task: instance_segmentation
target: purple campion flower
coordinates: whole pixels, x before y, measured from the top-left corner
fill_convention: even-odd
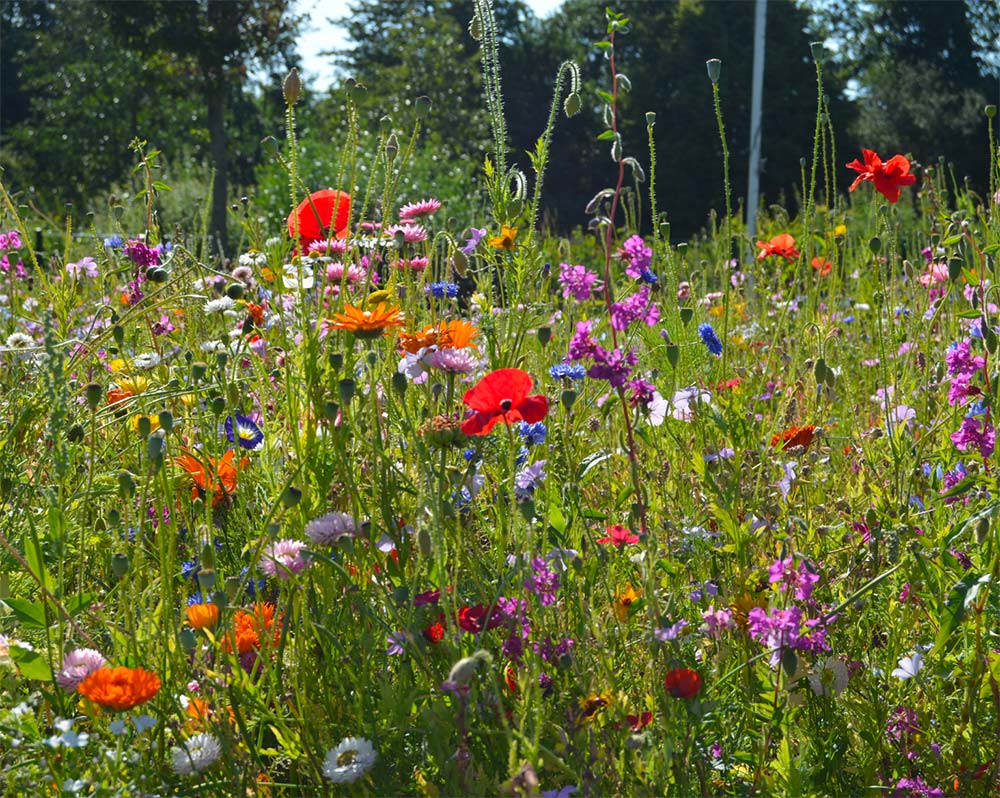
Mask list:
[[[486,228],[470,228],[470,237],[466,241],[466,245],[460,249],[465,255],[471,255],[485,236],[487,232]]]
[[[592,321],[582,321],[577,323],[575,332],[570,342],[567,358],[572,361],[591,359],[599,346],[592,340],[591,333],[595,323]]]
[[[264,548],[259,565],[260,571],[269,576],[276,576],[284,581],[305,570],[308,566],[308,562],[302,558],[301,551],[307,546],[304,542],[287,539],[274,542]]]
[[[559,578],[558,574],[550,570],[545,560],[541,558],[533,558],[532,563],[533,575],[528,577],[524,582],[525,589],[535,594],[542,606],[549,606],[556,602],[556,592],[559,587]]]
[[[641,379],[635,379],[628,384],[631,394],[629,401],[632,407],[641,406],[648,409],[650,404],[653,402],[656,391],[653,384]]]
[[[628,276],[634,279],[640,278],[644,272],[648,271],[652,256],[652,249],[646,246],[641,236],[635,234],[625,241],[619,252],[622,261],[626,263],[625,272]]]
[[[809,570],[805,561],[800,562],[798,568],[793,567],[794,557],[789,557],[783,560],[776,560],[769,569],[769,582],[772,584],[779,583],[779,591],[783,592],[789,586],[793,587],[796,599],[803,600],[809,599],[814,586],[819,581],[820,575]]]
[[[65,692],[74,692],[82,681],[93,672],[106,665],[107,661],[101,653],[93,649],[81,648],[68,652],[65,656],[60,670],[56,675],[56,681]]]
[[[643,286],[639,292],[618,303],[613,303],[611,307],[611,325],[615,330],[624,331],[635,321],[640,319],[648,326],[655,326],[659,318],[659,309],[657,305],[649,301],[650,293],[650,286]]]
[[[946,362],[948,374],[952,376],[959,374],[972,374],[985,368],[985,358],[981,356],[971,356],[971,342],[966,340],[949,344],[946,354]]]
[[[349,513],[331,512],[308,522],[305,527],[306,534],[314,544],[332,546],[345,537],[354,538],[357,533],[357,522]]]
[[[735,628],[736,624],[733,618],[732,611],[726,608],[716,610],[713,603],[708,609],[703,612],[703,618],[704,624],[701,628],[702,632],[715,638],[719,638],[723,630]]]
[[[125,244],[125,255],[139,267],[144,269],[149,267],[158,265],[160,261],[160,249],[155,247],[150,247],[140,239],[136,238],[129,241]]]
[[[942,798],[944,791],[940,788],[932,788],[928,785],[918,776],[900,778],[896,785],[891,798]]]
[[[776,668],[780,662],[783,649],[817,652],[830,650],[826,643],[826,629],[820,626],[821,622],[817,619],[805,621],[804,627],[810,632],[802,634],[802,610],[796,606],[785,610],[773,608],[769,613],[759,607],[755,607],[747,614],[749,633],[753,639],[764,643],[771,652],[770,663],[772,668]]]
[[[978,450],[983,458],[987,458],[993,453],[995,445],[995,430],[991,424],[984,424],[980,430],[980,420],[975,418],[964,418],[959,430],[951,434],[950,438],[955,446],[961,451],[966,451],[973,448]]]
[[[597,272],[588,271],[584,265],[572,265],[561,262],[558,280],[562,288],[562,296],[567,298],[571,296],[578,301],[583,302],[591,298],[594,285],[598,278]]]
[[[502,618],[502,623],[508,627],[508,635],[501,647],[502,653],[515,664],[521,664],[524,652],[524,642],[530,635],[531,627],[527,617],[528,602],[524,600],[504,597],[500,597],[496,605]]]
[[[611,386],[617,388],[622,387],[626,384],[634,366],[638,363],[638,357],[634,349],[630,349],[624,356],[617,348],[610,353],[597,345],[593,356],[594,364],[588,369],[587,374],[590,378],[608,380]]]
[[[547,636],[542,643],[535,642],[532,647],[536,655],[540,656],[545,663],[557,664],[561,658],[568,655],[575,643],[574,639],[564,638],[555,644],[551,638]]]

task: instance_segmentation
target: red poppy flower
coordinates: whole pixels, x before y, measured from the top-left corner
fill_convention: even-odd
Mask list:
[[[639,714],[626,716],[626,720],[627,722],[634,732],[639,732],[652,721],[652,712],[647,711]]]
[[[443,625],[444,617],[443,613],[437,616],[434,623],[425,628],[422,632],[425,639],[432,644],[437,644],[443,639],[445,631]]]
[[[757,241],[756,245],[762,249],[756,258],[763,259],[772,256],[779,256],[791,261],[798,259],[801,253],[795,247],[795,238],[788,234],[782,234],[772,238],[769,242]]]
[[[820,277],[825,277],[829,275],[832,269],[832,263],[828,260],[821,257],[814,257],[811,262],[812,269],[817,272]]]
[[[667,691],[672,697],[686,699],[693,698],[702,688],[702,679],[696,671],[686,668],[678,668],[671,671],[666,675],[664,684]]]
[[[627,544],[635,544],[640,542],[640,538],[629,529],[623,526],[617,524],[608,526],[605,531],[608,534],[604,537],[598,538],[596,542],[600,544],[610,544],[621,547]]]
[[[298,205],[296,209],[290,213],[287,222],[289,236],[294,239],[296,235],[296,227],[303,248],[313,241],[328,238],[347,238],[349,228],[351,197],[346,193],[332,188],[315,192]]]
[[[474,606],[465,606],[460,609],[458,615],[458,625],[469,634],[478,634],[485,629],[489,630],[497,627],[502,621],[501,614],[494,609],[487,620],[488,609],[482,604],[478,604]]]
[[[531,377],[524,371],[512,368],[498,370],[486,375],[471,389],[464,394],[463,401],[475,412],[461,424],[461,431],[467,435],[484,435],[489,433],[498,421],[509,423],[522,420],[531,423],[539,422],[547,416],[548,406],[547,396],[541,395],[527,396],[533,385]]]
[[[874,182],[876,190],[884,196],[891,204],[898,201],[902,187],[912,185],[916,182],[916,176],[909,173],[910,163],[903,155],[897,154],[884,163],[874,151],[862,149],[864,163],[856,159],[845,166],[859,173],[849,190],[853,192],[862,181],[870,181]]]

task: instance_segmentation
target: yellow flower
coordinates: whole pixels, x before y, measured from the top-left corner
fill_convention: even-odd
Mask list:
[[[518,228],[502,225],[500,235],[489,238],[488,244],[491,246],[498,249],[513,250],[516,245],[515,240],[518,233]]]
[[[132,417],[130,426],[134,432],[138,433],[139,429],[140,421],[144,417],[148,419],[150,423],[150,431],[154,431],[160,427],[159,419],[158,416],[154,416],[137,413]]]
[[[114,373],[118,372],[124,369],[126,365],[126,361],[121,358],[116,358],[110,361],[109,366],[110,370]]]
[[[843,223],[835,226],[833,233],[834,236],[842,236],[846,235],[847,231],[847,227]]]
[[[581,714],[581,723],[590,723],[601,711],[612,703],[610,693],[604,692],[600,694],[592,694],[587,697],[580,700]]]
[[[624,590],[617,591],[613,604],[614,610],[617,617],[620,622],[624,622],[628,617],[629,609],[634,602],[643,596],[629,583]]]

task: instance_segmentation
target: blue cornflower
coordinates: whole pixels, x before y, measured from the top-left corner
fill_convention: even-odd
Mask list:
[[[182,570],[182,578],[186,580],[189,579],[196,579],[198,570],[200,569],[199,561],[196,557],[195,559],[182,562],[181,566]]]
[[[103,244],[105,247],[113,249],[122,247],[124,242],[122,237],[119,235],[112,235],[114,236],[107,237],[103,239]]]
[[[515,460],[515,465],[519,466],[524,464],[527,460],[529,456],[529,449],[525,446],[521,446],[518,451]]]
[[[201,591],[197,591],[190,596],[187,601],[187,606],[192,606],[198,604],[209,603],[209,599],[203,596]]]
[[[640,280],[645,283],[654,286],[658,284],[658,279],[657,275],[647,270],[643,270],[640,274]]]
[[[256,450],[260,449],[263,445],[264,436],[262,430],[248,417],[237,414],[226,418],[225,429],[227,439],[245,449]]]
[[[543,422],[537,422],[532,424],[522,421],[520,423],[518,431],[520,435],[528,445],[541,444],[545,442],[547,434],[547,428]]]
[[[550,376],[556,379],[567,378],[573,380],[582,380],[586,375],[586,368],[582,365],[577,364],[559,363],[550,368]]]
[[[723,346],[721,341],[710,323],[706,322],[699,325],[698,329],[698,333],[701,339],[711,354],[718,356],[722,355]]]
[[[426,288],[426,291],[436,298],[442,299],[445,298],[456,298],[459,292],[459,288],[458,284],[450,282],[443,281],[429,284]]]
[[[979,400],[971,403],[968,407],[965,418],[969,418],[985,414],[987,410],[987,405],[985,401]]]

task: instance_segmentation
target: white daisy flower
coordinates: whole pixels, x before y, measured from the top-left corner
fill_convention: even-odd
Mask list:
[[[22,349],[35,346],[36,344],[35,340],[30,336],[24,333],[16,332],[8,336],[6,340],[6,347],[13,349]]]
[[[268,256],[255,250],[250,250],[239,257],[239,264],[245,266],[257,266],[265,264]]]
[[[206,733],[198,733],[183,743],[182,747],[171,747],[171,766],[174,772],[180,775],[189,775],[202,772],[210,767],[221,756],[221,746],[214,735]]]
[[[376,759],[377,755],[370,741],[364,738],[345,738],[333,749],[328,752],[324,760],[323,769],[324,776],[334,783],[352,783],[358,780],[370,770]]]
[[[132,360],[132,364],[134,368],[141,370],[148,370],[156,367],[161,361],[160,355],[152,352],[137,354]]]
[[[217,299],[211,300],[205,303],[203,310],[206,315],[223,312],[234,309],[236,304],[234,300],[226,295]]]

